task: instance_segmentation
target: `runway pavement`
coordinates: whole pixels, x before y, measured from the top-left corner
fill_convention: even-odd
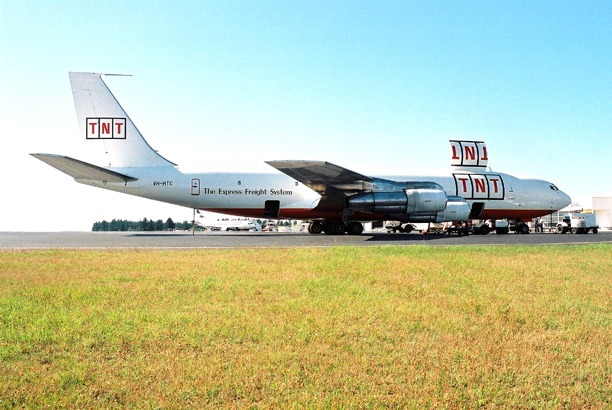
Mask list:
[[[442,246],[457,245],[519,245],[612,243],[612,232],[601,232],[597,234],[567,235],[543,233],[523,235],[516,234],[498,235],[494,234],[484,235],[454,236],[442,235],[424,235],[419,233],[401,234],[390,234],[382,232],[368,233],[358,236],[311,235],[307,233],[259,232],[196,232],[195,236],[188,232],[158,232],[154,233],[134,232],[0,232],[0,250],[23,249],[52,249],[56,248],[83,249],[119,249],[126,248],[149,249],[173,249],[238,248],[313,247],[352,246],[397,245],[405,246],[414,245]]]

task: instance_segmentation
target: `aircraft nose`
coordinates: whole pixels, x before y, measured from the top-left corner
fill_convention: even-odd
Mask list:
[[[558,210],[562,209],[566,207],[571,204],[571,199],[569,195],[568,195],[564,192],[560,190],[558,192],[558,198],[556,202],[556,209]]]

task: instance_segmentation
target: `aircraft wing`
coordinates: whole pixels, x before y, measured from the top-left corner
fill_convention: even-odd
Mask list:
[[[371,188],[373,178],[372,178],[324,161],[290,161],[266,161],[267,164],[273,167],[307,186],[322,196],[327,196],[337,194],[341,194],[348,195]]]
[[[131,182],[139,179],[113,171],[91,164],[70,157],[51,154],[29,154],[34,157],[63,172],[71,176],[76,180],[91,180],[105,182]]]

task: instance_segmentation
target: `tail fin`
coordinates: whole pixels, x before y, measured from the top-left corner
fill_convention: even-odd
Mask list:
[[[99,149],[104,151],[108,160],[108,166],[121,168],[130,167],[175,166],[173,162],[168,161],[151,148],[101,78],[103,74],[93,73],[70,72],[69,74],[81,136],[87,143],[93,146],[97,145]]]

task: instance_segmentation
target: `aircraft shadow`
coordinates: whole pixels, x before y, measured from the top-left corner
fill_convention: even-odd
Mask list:
[[[415,242],[432,241],[444,239],[449,237],[448,235],[438,234],[426,234],[426,235],[418,233],[413,234],[389,233],[391,234],[383,233],[378,233],[370,235],[372,236],[366,241],[371,242]]]

